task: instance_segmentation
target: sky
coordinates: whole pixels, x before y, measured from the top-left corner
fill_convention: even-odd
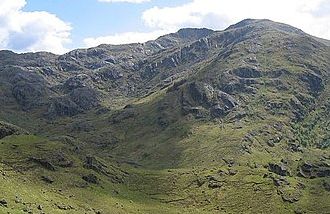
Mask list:
[[[181,28],[190,27],[205,27],[221,31],[230,25],[247,18],[268,19],[289,24],[299,28],[312,35],[330,40],[330,0],[0,0],[0,49],[8,49],[19,53],[26,52],[48,51],[58,54],[62,54],[76,48],[86,48],[96,46],[100,44],[119,44],[148,41],[168,33],[175,32]]]

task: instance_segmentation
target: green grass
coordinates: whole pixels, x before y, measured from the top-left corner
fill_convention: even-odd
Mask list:
[[[300,211],[307,213],[329,213],[330,194],[323,186],[323,181],[329,181],[329,177],[310,179],[298,177],[298,166],[304,162],[321,162],[329,164],[329,93],[329,51],[323,48],[316,49],[306,37],[298,37],[293,35],[267,31],[256,40],[246,40],[228,45],[232,53],[223,60],[217,56],[224,48],[215,49],[212,57],[191,67],[190,76],[185,77],[188,83],[194,81],[209,84],[220,90],[233,78],[239,82],[239,77],[229,75],[232,70],[241,67],[257,67],[263,75],[250,85],[256,92],[233,91],[232,95],[239,101],[239,105],[225,117],[216,119],[210,118],[197,119],[190,115],[184,115],[182,111],[182,95],[189,92],[184,84],[177,91],[168,92],[166,87],[147,96],[130,98],[124,96],[110,97],[111,93],[106,93],[101,105],[112,110],[99,114],[96,108],[71,117],[61,117],[50,120],[44,117],[44,109],[22,111],[14,100],[9,100],[0,112],[0,119],[20,126],[35,135],[10,136],[0,140],[0,199],[5,198],[8,202],[8,208],[0,207],[0,213],[23,213],[23,209],[31,210],[35,213],[40,213],[36,207],[41,204],[45,213],[94,213],[99,210],[103,213],[255,213],[292,213]],[[300,78],[301,74],[314,67],[323,75],[325,89],[317,96],[311,93],[308,87]],[[56,165],[56,171],[50,171],[30,160],[31,157],[51,159],[60,153],[74,163],[72,167],[64,168]],[[275,186],[272,177],[279,178],[275,173],[268,172],[268,163],[279,163],[286,160],[292,175],[285,177],[290,184],[279,187]],[[83,167],[86,155],[93,155],[105,165],[112,174],[123,178],[123,183],[116,183],[108,176]],[[295,97],[303,101],[304,117],[299,120],[295,118],[294,109],[290,102]],[[95,174],[100,180],[100,184],[87,184],[81,177],[91,173]],[[280,77],[269,77],[272,71],[284,69],[288,72]],[[292,203],[283,201],[282,197],[299,196],[299,201]],[[301,145],[301,151],[293,152],[289,149],[290,142]],[[42,175],[54,177],[54,183],[48,184],[41,180]],[[270,103],[284,105],[271,109],[266,105]],[[280,136],[280,140],[273,145],[266,143]],[[71,210],[61,210],[58,206],[73,206]],[[212,182],[218,182],[223,186],[212,188]],[[255,58],[256,62],[251,64],[248,58]],[[127,104],[131,104],[132,108],[122,109]],[[240,113],[245,113],[244,117],[236,119]],[[16,196],[22,200],[18,203],[15,202]],[[299,183],[303,184],[306,188],[300,188]],[[257,53],[250,49],[257,48]],[[294,48],[287,48],[294,44]]]

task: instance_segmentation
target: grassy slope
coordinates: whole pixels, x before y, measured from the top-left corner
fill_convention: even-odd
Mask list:
[[[297,76],[306,70],[305,65],[315,65],[323,71],[329,68],[328,62],[329,51],[310,52],[309,41],[287,35],[287,37],[273,32],[260,38],[263,48],[256,55],[246,50],[255,43],[240,43],[234,46],[230,57],[222,61],[213,61],[188,79],[192,81],[206,81],[215,85],[220,82],[224,71],[246,65],[245,59],[256,56],[258,63],[258,68],[264,72],[280,69],[286,69],[291,73],[281,78],[282,83],[287,86],[288,90],[279,90],[274,86],[266,84],[273,80],[264,76],[259,79],[260,84],[255,85],[257,93],[236,95],[242,102],[238,109],[220,120],[204,120],[182,115],[179,96],[175,93],[166,93],[166,89],[134,102],[132,109],[114,110],[100,115],[93,111],[70,118],[61,118],[52,122],[41,119],[36,120],[38,113],[33,114],[19,113],[15,110],[1,111],[1,118],[23,126],[41,135],[51,137],[65,135],[72,136],[80,141],[83,152],[79,154],[73,153],[68,146],[61,142],[30,136],[16,136],[8,137],[0,141],[1,161],[1,170],[7,174],[1,177],[0,198],[6,198],[9,203],[9,209],[0,207],[0,212],[18,212],[26,207],[35,211],[38,204],[42,205],[47,213],[93,213],[93,208],[104,213],[235,213],[290,213],[301,210],[307,213],[327,213],[330,208],[330,193],[323,188],[323,182],[329,181],[329,178],[306,179],[297,176],[297,166],[304,161],[317,161],[323,158],[329,164],[329,147],[318,148],[319,143],[327,144],[329,137],[329,107],[323,108],[329,101],[329,86],[325,89],[313,105],[305,107],[311,112],[301,121],[295,124],[292,120],[292,109],[286,108],[271,111],[264,108],[268,101],[288,103],[294,95],[300,94],[305,97],[310,97],[306,88],[299,84]],[[115,168],[127,171],[129,175],[123,184],[114,183],[106,176],[97,174],[102,180],[101,184],[84,186],[81,176],[92,171],[83,168],[84,154],[93,154]],[[75,162],[75,167],[67,169],[60,168],[54,173],[28,163],[26,158],[30,156],[46,155],[58,150],[62,151]],[[271,177],[276,175],[268,171],[267,167],[270,162],[279,163],[283,158],[288,162],[294,176],[286,176],[290,184],[283,187],[276,187]],[[291,139],[303,145],[303,152],[292,152],[287,149]],[[40,182],[40,176],[45,174],[55,177],[56,181],[51,185]],[[272,147],[267,145],[267,141],[280,134],[283,138]],[[294,203],[284,202],[282,197],[299,195],[299,201]],[[284,49],[288,40],[294,44],[303,44],[299,49]],[[249,115],[239,120],[233,119],[237,112],[246,111]],[[209,188],[213,176],[222,186],[218,188]],[[55,204],[71,205],[74,209],[65,211],[59,209]],[[116,122],[112,119],[128,112],[134,112],[131,116],[125,117]],[[16,194],[27,204],[14,203]],[[246,142],[245,137],[251,133],[258,133]],[[283,127],[280,131],[274,128],[279,124]],[[230,175],[229,171],[236,171],[236,175]]]

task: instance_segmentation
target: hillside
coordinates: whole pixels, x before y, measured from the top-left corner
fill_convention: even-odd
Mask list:
[[[220,213],[327,213],[330,209],[330,52],[329,41],[311,36],[292,26],[267,20],[246,19],[221,31],[187,28],[142,44],[114,45],[101,45],[94,48],[74,50],[61,56],[43,52],[19,54],[8,51],[0,51],[0,181],[0,213]]]

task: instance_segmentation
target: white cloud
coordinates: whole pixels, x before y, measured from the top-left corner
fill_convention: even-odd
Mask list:
[[[115,44],[138,42],[143,42],[152,39],[169,32],[173,32],[184,27],[206,27],[218,30],[223,29],[246,18],[265,19],[286,23],[299,28],[310,34],[320,37],[330,39],[330,11],[326,11],[330,9],[330,0],[272,0],[268,1],[262,0],[195,0],[191,0],[191,2],[173,7],[153,7],[143,12],[142,19],[151,33],[135,32],[130,32],[101,37],[91,38],[84,39],[86,46],[95,46],[102,43]],[[144,0],[98,0],[101,1],[128,1],[135,2]]]
[[[18,52],[37,51],[48,51],[56,53],[63,53],[67,50],[64,45],[70,42],[70,36],[71,26],[60,19],[56,16],[47,12],[40,11],[36,12],[26,12],[22,10],[26,3],[26,0],[1,0],[0,5],[0,49],[10,49]]]
[[[152,0],[97,0],[100,2],[108,2],[115,3],[120,2],[135,3],[140,3],[149,2]]]
[[[226,26],[233,24],[245,18],[265,18],[289,24],[302,29],[308,33],[321,37],[330,39],[330,11],[321,13],[319,11],[323,8],[329,8],[330,0],[274,0],[270,1],[260,0],[229,0],[192,0],[191,2],[180,6],[172,7],[154,7],[145,11],[142,17],[147,26],[157,29],[178,28],[190,26],[193,27],[208,27],[218,29],[222,29]]]
[[[87,47],[96,46],[100,44],[124,44],[140,42],[144,42],[155,39],[160,36],[170,32],[163,30],[155,30],[157,31],[147,32],[128,32],[116,34],[108,36],[92,38],[88,38],[84,39],[84,42]]]

